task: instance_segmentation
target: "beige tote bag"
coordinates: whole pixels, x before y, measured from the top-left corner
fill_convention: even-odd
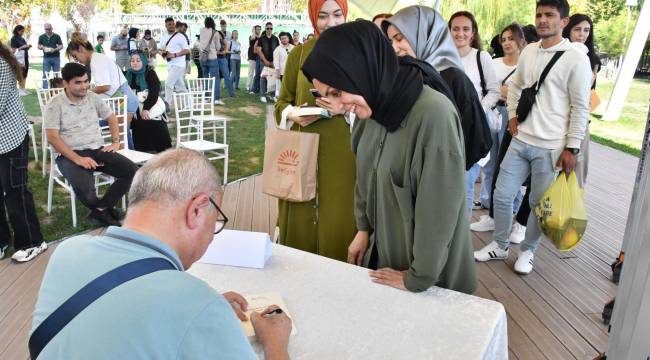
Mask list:
[[[286,130],[286,122],[284,118],[279,127],[268,129],[265,143],[264,164],[262,184],[262,189],[265,194],[284,200],[296,202],[304,202],[314,199],[316,195],[317,179],[317,160],[319,141],[319,134],[296,131]]]

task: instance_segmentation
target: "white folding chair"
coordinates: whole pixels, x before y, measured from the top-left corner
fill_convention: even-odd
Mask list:
[[[37,163],[39,159],[38,152],[35,135],[34,124],[30,122],[28,126],[29,135],[31,139],[33,149],[34,153],[35,160]]]
[[[127,110],[126,106],[127,102],[127,96],[104,99],[104,100],[113,111],[116,116],[120,132],[120,148],[119,153],[138,165],[143,164],[155,155],[130,149],[129,148],[129,126],[127,118]],[[111,136],[109,127],[107,126],[102,127],[102,135],[108,145],[111,141]],[[160,121],[158,120],[150,120],[153,121]]]
[[[116,117],[119,128],[119,133],[120,149],[116,152],[138,165],[142,165],[155,155],[144,152],[129,149],[129,126],[127,118],[127,96],[103,99],[112,110]],[[95,181],[96,192],[102,185],[113,184],[114,178],[100,172],[96,172]],[[102,135],[107,145],[112,142],[110,128],[108,124],[101,127]],[[126,200],[123,196],[122,203],[122,208],[126,211]]]
[[[47,156],[49,152],[48,149],[47,136],[46,131],[44,125],[44,118],[45,108],[46,104],[50,101],[50,99],[64,91],[65,90],[62,88],[42,89],[38,88],[37,91],[37,96],[39,105],[41,112],[41,135],[42,157],[42,176],[44,177],[46,172]]]
[[[228,158],[228,145],[205,140],[203,137],[203,122],[199,121],[193,121],[193,116],[196,102],[202,102],[203,94],[195,92],[189,93],[174,93],[174,105],[176,120],[176,148],[185,148],[197,151],[205,154],[209,160],[214,160],[223,159],[224,163],[224,170],[223,172],[224,184],[227,184]]]
[[[204,131],[210,130],[213,135],[213,141],[217,143],[217,132],[221,131],[223,135],[223,144],[227,144],[227,118],[216,114],[214,110],[215,108],[213,103],[215,78],[198,78],[196,79],[186,79],[188,87],[190,93],[196,92],[201,93],[203,96],[200,102],[194,102],[195,109],[193,119],[193,121],[202,122]]]
[[[38,80],[34,80],[34,84],[35,84],[37,90],[41,89],[45,89],[49,88],[49,81],[53,78],[61,78],[61,72],[50,71],[43,76],[39,79]],[[47,82],[47,87],[43,88],[43,82]]]
[[[77,227],[76,204],[76,197],[73,188],[59,170],[54,160],[54,153],[52,147],[48,145],[48,151],[50,155],[51,162],[50,163],[49,177],[48,188],[47,211],[48,214],[51,214],[52,207],[53,193],[55,183],[59,185],[66,191],[70,194],[72,217],[72,221],[73,227]]]

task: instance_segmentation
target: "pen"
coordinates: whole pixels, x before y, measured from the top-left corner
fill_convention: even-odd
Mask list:
[[[283,313],[283,310],[279,308],[278,308],[276,309],[275,309],[265,314],[264,315],[264,316],[268,316],[272,315],[279,314]]]

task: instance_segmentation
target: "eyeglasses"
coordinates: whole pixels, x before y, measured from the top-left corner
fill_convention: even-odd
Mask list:
[[[215,235],[219,233],[224,229],[227,222],[228,222],[228,218],[226,216],[220,208],[212,198],[213,197],[209,197],[209,199],[210,203],[214,206],[218,213],[220,218],[217,219],[215,227],[215,231],[214,233]]]
[[[273,28],[271,27],[267,27],[266,30],[273,30]]]

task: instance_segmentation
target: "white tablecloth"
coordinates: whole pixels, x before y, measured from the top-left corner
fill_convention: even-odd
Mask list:
[[[221,292],[232,291],[250,295],[272,292],[281,293],[299,333],[290,339],[289,354],[294,359],[508,359],[506,320],[505,310],[500,303],[436,287],[419,294],[411,293],[372,283],[366,269],[286,247],[274,244],[273,253],[264,270],[211,265],[195,263],[189,272]],[[254,342],[253,345],[258,354],[262,354],[260,346]]]

